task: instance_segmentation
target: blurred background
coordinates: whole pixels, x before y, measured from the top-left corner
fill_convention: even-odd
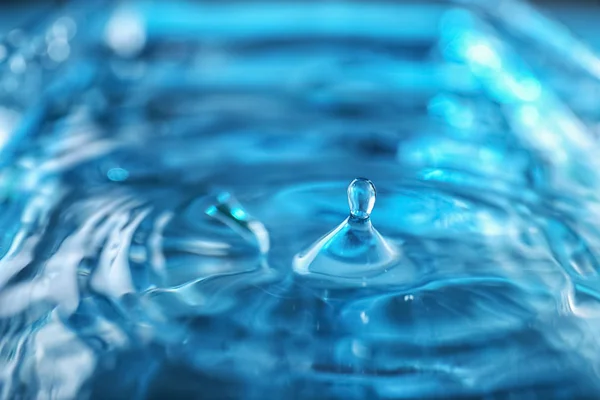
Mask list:
[[[100,398],[313,399],[600,399],[600,140],[600,4],[589,1],[450,0],[446,1],[216,1],[132,1],[75,0],[71,1],[3,1],[0,9],[0,399]],[[369,220],[350,220],[346,187],[355,177],[369,177],[377,188],[377,202]]]
[[[530,3],[538,6],[540,10],[544,11],[554,18],[568,26],[572,31],[592,45],[599,49],[600,43],[600,39],[596,33],[596,23],[600,13],[600,3],[596,0],[534,0]],[[64,7],[70,2],[66,0],[31,0],[27,1],[13,0],[2,0],[2,12],[0,15],[0,32],[6,32],[21,25],[26,22],[28,18],[35,18],[36,14],[58,7]]]

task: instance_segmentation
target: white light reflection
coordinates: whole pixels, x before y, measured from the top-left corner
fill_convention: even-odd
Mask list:
[[[125,57],[131,57],[137,55],[143,48],[146,42],[146,31],[143,22],[138,13],[130,9],[124,8],[117,11],[110,19],[106,27],[105,34],[105,40],[108,46],[119,55]]]
[[[467,129],[472,127],[475,119],[473,112],[467,105],[463,104],[457,99],[451,96],[444,94],[440,94],[431,99],[428,105],[428,110],[430,114],[437,115],[444,119],[449,124],[460,129]]]
[[[539,117],[539,113],[538,108],[532,105],[528,104],[521,107],[518,111],[518,115],[521,122],[526,126],[530,127],[534,127],[538,123]]]
[[[509,86],[513,94],[523,101],[527,101],[531,102],[536,100],[540,97],[542,90],[539,81],[533,78],[527,78],[520,81],[511,80]]]
[[[63,39],[70,40],[74,37],[77,31],[77,26],[75,22],[71,18],[67,17],[60,17],[52,26],[51,31],[54,37]]]
[[[537,149],[552,155],[554,162],[561,163],[568,161],[568,154],[566,150],[568,147],[561,132],[556,130],[556,127],[548,125],[548,121],[543,121],[540,114],[539,108],[532,104],[524,104],[515,111],[516,120],[517,124],[527,128],[527,133],[530,143],[534,143]]]
[[[482,43],[476,43],[467,47],[466,55],[469,60],[474,63],[493,69],[500,69],[502,66],[501,60],[497,54],[488,44]]]
[[[10,58],[9,63],[10,70],[15,74],[21,74],[25,72],[27,67],[27,65],[24,57],[20,54],[16,54]]]
[[[0,151],[1,151],[10,138],[13,130],[19,118],[20,114],[13,110],[6,108],[0,107]]]
[[[96,367],[96,358],[92,349],[71,330],[64,325],[56,313],[52,313],[48,323],[44,325],[34,334],[31,343],[32,363],[25,363],[27,367],[34,367],[37,377],[38,399],[61,398],[77,398],[82,387]]]
[[[363,324],[368,324],[369,322],[369,317],[364,310],[360,314],[361,322],[362,320]]]
[[[48,46],[48,56],[54,61],[58,63],[65,61],[69,57],[70,53],[70,47],[66,39],[62,38],[54,38]]]

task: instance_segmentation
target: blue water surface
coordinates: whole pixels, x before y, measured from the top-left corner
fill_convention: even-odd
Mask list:
[[[600,399],[600,228],[600,150],[597,142],[600,60],[568,31],[521,2],[257,1],[111,1],[76,1],[37,17],[0,40],[0,398],[7,399],[514,399]]]

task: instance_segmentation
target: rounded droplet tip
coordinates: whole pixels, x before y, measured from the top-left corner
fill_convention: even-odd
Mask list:
[[[348,187],[347,193],[351,216],[361,219],[367,219],[369,218],[374,206],[376,198],[376,190],[374,185],[370,180],[363,178],[357,178],[352,181]]]

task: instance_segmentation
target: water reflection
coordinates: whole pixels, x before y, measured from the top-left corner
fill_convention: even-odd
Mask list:
[[[0,257],[0,397],[5,398],[344,398],[598,398],[598,252],[600,248],[597,147],[581,107],[560,94],[557,80],[567,87],[571,63],[591,72],[595,58],[565,32],[527,7],[507,0],[494,7],[477,1],[457,2],[458,6],[374,2],[292,3],[133,2],[68,8],[50,16],[42,28],[11,31],[0,47]],[[539,69],[539,48],[550,63]],[[364,175],[377,185],[377,195],[368,180],[349,181]],[[328,237],[317,239],[343,221]],[[557,44],[547,38],[555,30]]]

